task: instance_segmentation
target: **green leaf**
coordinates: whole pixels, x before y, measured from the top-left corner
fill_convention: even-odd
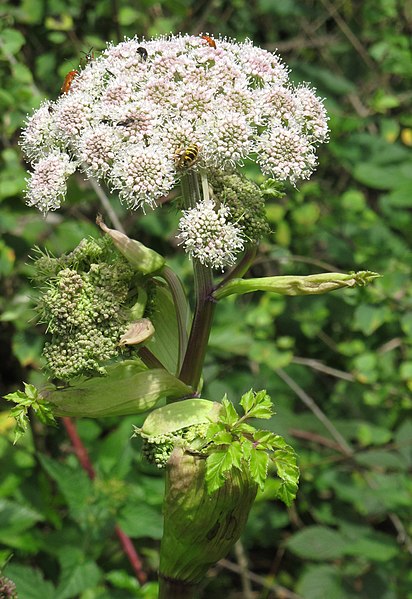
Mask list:
[[[1,35],[2,43],[0,47],[1,54],[6,55],[13,55],[17,54],[25,42],[25,37],[16,29],[3,29]]]
[[[344,588],[341,574],[336,566],[328,565],[313,565],[306,569],[304,573],[299,580],[296,590],[298,594],[306,599],[324,599],[329,596],[332,599],[353,599],[352,593],[348,594]]]
[[[288,539],[286,544],[287,548],[300,558],[318,561],[339,559],[344,556],[347,542],[341,533],[333,529],[323,526],[317,525],[309,526],[298,532]]]
[[[40,570],[12,563],[7,565],[7,576],[15,582],[18,597],[22,599],[56,599],[56,590],[52,582],[44,580],[43,575]]]
[[[250,460],[249,465],[250,469],[250,473],[253,479],[259,486],[263,490],[267,476],[269,458],[268,454],[264,451],[253,449],[250,456]]]
[[[259,444],[262,448],[270,450],[279,449],[283,449],[289,447],[281,436],[277,435],[271,431],[261,430],[256,430],[253,436],[254,442]]]
[[[252,391],[252,397],[249,396],[249,391],[243,405],[242,401],[245,396],[242,396],[240,402],[245,411],[245,414],[250,418],[254,418],[269,419],[273,414],[273,408],[271,399],[265,390],[254,393]]]
[[[233,404],[228,400],[225,395],[222,401],[222,408],[219,416],[219,420],[225,424],[230,427],[234,425],[239,419],[239,416],[236,411]]]
[[[279,499],[281,500],[289,507],[296,496],[299,478],[299,469],[296,463],[296,455],[294,451],[290,446],[285,446],[288,448],[276,450],[271,458],[275,464],[277,471],[277,476],[282,480],[282,484],[279,489]]]
[[[212,493],[221,487],[225,481],[224,473],[232,468],[233,463],[231,454],[226,450],[217,450],[209,455],[206,461],[206,480],[208,492]]]
[[[93,492],[93,487],[92,483],[85,473],[80,467],[72,468],[66,465],[53,460],[45,455],[39,455],[40,462],[51,478],[55,480],[60,491],[68,504],[70,509],[75,517],[82,513],[87,508],[89,499]]]
[[[15,501],[10,501],[2,497],[0,500],[0,540],[3,534],[8,536],[12,533],[15,535],[34,526],[38,522],[44,520],[44,517],[37,511],[28,506],[22,505]]]
[[[233,436],[230,432],[226,430],[223,430],[218,432],[214,435],[212,440],[215,445],[224,445],[231,444],[233,441]]]
[[[81,593],[88,589],[92,588],[98,583],[102,576],[100,570],[96,564],[90,560],[86,560],[82,551],[75,547],[69,547],[59,553],[59,559],[61,566],[61,571],[59,583],[56,593],[56,599],[70,599],[74,597],[78,597]]]
[[[358,556],[373,561],[383,563],[395,558],[399,554],[399,549],[395,540],[389,535],[379,532],[370,531],[366,536],[360,536],[354,541],[348,543],[345,547],[345,554],[353,556]]]
[[[42,393],[52,405],[54,414],[60,416],[79,416],[93,418],[134,414],[142,413],[151,409],[164,397],[179,397],[190,394],[192,389],[164,369],[148,369],[138,360],[127,360],[115,365],[107,367],[107,374],[103,376],[84,379],[66,388],[47,391]]]
[[[140,538],[147,537],[156,540],[161,540],[163,531],[163,524],[160,511],[160,506],[158,509],[145,503],[141,500],[139,501],[130,501],[120,512],[118,516],[117,523],[127,535],[133,538]]]
[[[244,410],[245,414],[249,412],[254,405],[255,403],[255,395],[252,389],[251,388],[248,392],[241,396],[240,403]]]
[[[238,441],[234,441],[229,445],[228,449],[232,462],[233,466],[240,470],[245,467],[244,455],[243,450],[243,445]]]

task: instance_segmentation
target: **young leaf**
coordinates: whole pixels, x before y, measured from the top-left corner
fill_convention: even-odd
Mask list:
[[[236,411],[232,403],[228,400],[226,396],[222,399],[222,409],[219,418],[219,420],[229,426],[233,426],[239,419],[239,416]]]
[[[253,401],[250,401],[249,397],[246,398],[244,403],[248,406],[247,411],[242,403],[244,395],[241,400],[241,403],[245,410],[245,412],[249,418],[254,418],[269,419],[273,414],[273,410],[272,403],[271,399],[265,390],[263,390],[254,394]]]
[[[262,430],[256,430],[253,436],[255,443],[257,443],[260,449],[266,449],[272,451],[276,449],[283,449],[288,446],[282,437],[270,431]]]
[[[282,480],[282,484],[279,490],[278,496],[289,508],[297,493],[299,477],[299,469],[296,462],[296,454],[290,446],[286,445],[286,449],[281,449],[274,452],[272,459],[276,467],[278,477]]]
[[[250,460],[250,472],[253,479],[259,486],[263,490],[267,476],[269,458],[268,454],[264,451],[260,451],[254,448],[251,453]]]
[[[24,383],[25,390],[12,393],[5,396],[5,400],[14,402],[16,405],[10,411],[11,415],[16,419],[16,426],[14,444],[25,433],[29,425],[28,410],[31,407],[36,415],[43,424],[52,425],[56,424],[54,416],[51,409],[51,404],[44,399],[40,394],[37,388],[33,385]]]
[[[233,466],[231,454],[226,450],[218,450],[209,455],[206,461],[206,478],[208,493],[210,494],[217,490],[224,484],[225,480],[224,474]]]
[[[213,443],[216,445],[226,445],[231,444],[233,440],[233,436],[232,435],[229,431],[224,430],[216,433],[213,438]]]
[[[252,452],[254,449],[254,443],[246,438],[242,437],[241,441],[241,445],[243,458],[246,462],[249,462],[251,457]]]
[[[242,444],[238,441],[234,441],[229,445],[228,450],[229,454],[230,454],[233,466],[241,470],[244,466]]]
[[[252,408],[255,402],[255,394],[254,394],[252,389],[251,389],[241,397],[240,402],[240,403],[244,410],[244,411],[246,415]]]

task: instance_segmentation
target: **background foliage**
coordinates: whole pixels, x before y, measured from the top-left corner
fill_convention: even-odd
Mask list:
[[[141,2],[66,0],[23,0],[0,5],[0,99],[2,144],[0,182],[0,345],[1,395],[16,389],[24,381],[38,383],[43,332],[32,323],[29,256],[35,243],[57,254],[72,248],[84,235],[98,235],[93,221],[100,204],[92,187],[79,179],[72,184],[65,208],[45,219],[23,203],[25,169],[17,142],[24,117],[46,97],[56,97],[66,73],[79,65],[83,52],[102,50],[106,40],[181,31],[195,34],[206,31],[242,39],[248,36],[268,50],[278,48],[297,81],[311,81],[325,98],[331,119],[331,143],[321,149],[319,170],[312,178],[267,207],[272,228],[271,243],[264,244],[253,271],[254,276],[368,269],[384,274],[371,287],[316,297],[288,298],[265,294],[220,302],[205,371],[205,397],[219,400],[226,390],[233,401],[252,386],[269,390],[278,413],[269,424],[299,451],[302,480],[298,499],[290,511],[274,499],[271,479],[255,504],[242,542],[254,580],[252,595],[238,573],[242,548],[210,572],[204,596],[277,597],[395,599],[412,598],[411,552],[412,452],[412,288],[410,242],[412,226],[412,118],[410,114],[412,67],[412,5],[395,0],[335,1],[207,0],[145,0]],[[93,599],[156,596],[155,582],[140,589],[113,533],[115,522],[133,539],[152,580],[156,578],[157,550],[161,532],[162,477],[141,461],[138,442],[129,440],[136,418],[79,421],[78,428],[98,474],[92,483],[78,465],[62,426],[46,430],[33,423],[33,433],[13,448],[11,424],[5,402],[0,417],[0,566],[12,552],[13,556],[4,573],[15,580],[21,599]],[[171,257],[175,252],[176,211],[164,209],[149,215],[129,214],[114,200],[113,205],[129,234]],[[190,285],[190,266],[180,253],[171,261]],[[246,165],[250,176],[259,176]]]

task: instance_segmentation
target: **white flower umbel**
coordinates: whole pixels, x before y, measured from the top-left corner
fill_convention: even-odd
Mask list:
[[[34,165],[34,170],[27,182],[27,202],[30,206],[34,205],[40,210],[45,213],[59,208],[60,204],[66,193],[66,182],[68,177],[76,170],[76,166],[70,159],[69,155],[59,152],[55,152],[41,159]]]
[[[316,165],[316,147],[327,139],[327,117],[322,101],[311,88],[305,85],[294,87],[289,80],[288,71],[277,55],[256,47],[248,40],[240,43],[222,38],[215,39],[215,47],[199,36],[180,35],[147,40],[129,39],[115,46],[111,45],[76,74],[68,90],[54,101],[47,101],[29,118],[22,136],[22,148],[37,172],[42,159],[64,152],[72,165],[119,191],[119,196],[132,208],[154,206],[159,197],[168,193],[189,168],[231,172],[247,158],[256,161],[265,173],[278,180],[289,180],[294,184],[300,179],[309,177]],[[43,184],[38,176],[33,176],[27,192],[27,202],[44,210],[56,208],[63,198],[62,187],[56,188],[56,197],[51,199],[51,186],[46,200],[39,201]],[[194,159],[182,160],[183,153],[189,148]]]
[[[195,207],[185,211],[179,223],[179,233],[177,237],[187,253],[192,257],[200,261],[203,265],[221,270],[235,263],[236,255],[244,248],[244,240],[241,229],[230,221],[230,210],[223,205],[216,209],[215,203],[210,199],[199,202]]]

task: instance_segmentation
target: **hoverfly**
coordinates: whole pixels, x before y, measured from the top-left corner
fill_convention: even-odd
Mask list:
[[[216,44],[213,38],[207,35],[201,35],[201,38],[206,41],[209,46],[216,49]]]
[[[176,151],[175,156],[176,164],[178,168],[189,168],[197,161],[199,152],[199,147],[195,144],[191,144],[186,148],[182,150]]]
[[[63,84],[61,88],[61,92],[66,95],[70,90],[73,80],[79,75],[79,71],[75,70],[71,70],[65,77]]]

